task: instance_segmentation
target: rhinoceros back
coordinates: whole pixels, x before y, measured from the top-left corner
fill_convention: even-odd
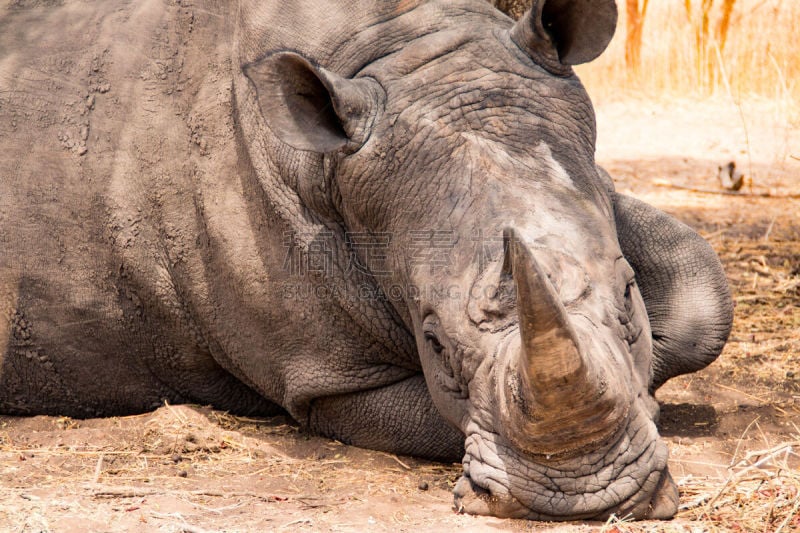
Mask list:
[[[192,207],[196,176],[210,166],[223,164],[224,156],[205,161],[216,135],[231,133],[230,109],[224,109],[225,94],[199,96],[209,75],[227,79],[228,47],[218,37],[226,34],[227,6],[209,5],[190,9],[166,2],[68,2],[15,2],[0,13],[0,309],[0,412],[20,413],[55,412],[77,416],[133,412],[151,408],[164,401],[215,401],[256,409],[265,403],[215,363],[206,344],[179,296],[170,270],[190,255],[187,246],[196,239],[192,209],[174,209],[179,202]],[[219,146],[219,154],[231,153],[230,146]],[[216,128],[204,127],[206,121],[219,123]],[[224,83],[211,86],[224,92]]]

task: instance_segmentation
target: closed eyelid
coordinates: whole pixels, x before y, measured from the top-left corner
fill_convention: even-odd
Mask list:
[[[636,276],[635,272],[626,259],[621,255],[617,260],[617,270],[624,281],[629,284],[635,281]]]

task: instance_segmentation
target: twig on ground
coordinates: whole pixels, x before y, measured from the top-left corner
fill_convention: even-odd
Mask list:
[[[691,510],[701,506],[708,502],[712,495],[711,493],[705,493],[696,498],[692,501],[681,504],[678,509],[680,513],[681,512]]]
[[[769,236],[773,229],[777,216],[778,215],[774,215],[771,220],[769,225],[762,239],[765,243],[769,241]]]
[[[720,387],[743,395],[749,398],[757,401],[763,404],[767,404],[770,402],[767,400],[759,397],[740,390],[720,383],[721,384],[716,384]]]
[[[217,514],[221,514],[226,511],[238,508],[246,504],[246,502],[239,502],[235,504],[225,506],[216,508],[210,507],[182,498],[182,500],[188,503],[193,506],[205,511]]]
[[[301,519],[295,520],[287,523],[280,526],[280,529],[284,529],[290,527],[290,526],[305,523],[310,525],[314,524],[312,520],[308,518],[303,518]]]
[[[283,497],[269,496],[252,492],[228,492],[208,490],[185,490],[159,489],[146,487],[126,486],[89,486],[84,487],[92,492],[92,496],[96,498],[127,498],[154,495],[191,496],[199,496],[214,497],[226,499],[241,498],[252,498],[262,500],[267,502],[282,501],[288,500],[288,497]],[[312,497],[304,497],[307,499],[312,499]]]
[[[751,421],[742,433],[737,442],[736,448],[730,462],[729,468],[732,468],[734,465],[741,446],[743,442],[744,438],[749,431],[752,426],[757,423],[757,422],[760,417],[760,415]]]
[[[715,503],[732,487],[746,480],[745,476],[755,470],[761,470],[767,463],[784,454],[784,461],[792,453],[792,447],[796,442],[789,442],[774,447],[768,450],[761,450],[752,452],[748,452],[746,456],[734,466],[730,470],[739,469],[731,473],[717,493],[706,505],[706,510],[705,514],[709,516],[709,511],[713,508]],[[755,477],[752,481],[766,481],[781,474],[782,467],[778,467],[777,472],[766,472],[759,476]],[[750,458],[761,457],[756,463],[751,463]]]
[[[399,464],[405,469],[407,470],[411,470],[412,468],[403,462],[396,456],[392,454],[384,453],[385,456],[389,457],[394,460]]]
[[[750,466],[758,466],[763,463],[765,459],[769,459],[782,452],[786,455],[785,459],[794,454],[793,447],[800,446],[800,441],[789,441],[765,450],[759,450],[748,452],[743,459],[739,461],[736,466],[744,466],[746,462],[748,464],[753,457],[763,457],[756,462]]]
[[[65,455],[82,456],[90,456],[119,455],[125,456],[128,455],[140,456],[144,457],[148,455],[136,450],[113,450],[99,451],[75,450],[68,448],[51,449],[45,448],[0,448],[0,451],[12,453],[24,454],[31,453],[41,455],[46,455],[61,456]],[[172,455],[162,454],[149,454],[150,457],[157,459],[170,457]]]
[[[165,406],[169,411],[177,420],[182,426],[187,425],[187,420],[185,416],[177,410],[165,400],[164,403]]]
[[[162,513],[154,511],[150,511],[150,515],[156,518],[167,519],[173,518],[180,521],[179,531],[183,533],[209,533],[209,531],[198,526],[194,526],[188,523],[180,513]]]
[[[709,241],[717,237],[725,234],[725,233],[729,231],[729,228],[724,228],[719,230],[718,230],[708,234],[701,234],[706,241]]]
[[[781,199],[794,198],[800,198],[800,192],[796,193],[778,194],[773,194],[769,192],[755,193],[740,192],[727,190],[715,190],[674,184],[665,180],[657,179],[651,182],[653,185],[698,193],[709,194],[733,196],[744,197],[755,197]]]
[[[101,474],[104,457],[105,456],[101,453],[98,459],[95,469],[92,483],[97,484],[100,476]]]

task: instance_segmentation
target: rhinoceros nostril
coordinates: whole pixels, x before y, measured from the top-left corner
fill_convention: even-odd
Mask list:
[[[454,498],[454,510],[459,513],[464,513],[480,515],[484,515],[491,514],[490,504],[491,496],[489,491],[475,484],[468,475],[463,475],[457,482],[453,490]]]
[[[606,511],[601,515],[603,520],[612,514],[619,516],[627,516],[637,520],[664,520],[673,518],[678,509],[679,501],[678,489],[667,468],[662,471],[650,473],[652,478],[658,477],[655,488],[647,494],[635,494],[631,499],[617,507]]]
[[[644,518],[662,520],[671,518],[676,514],[679,503],[679,495],[677,487],[672,478],[668,470],[665,469],[662,474],[653,496],[650,498],[649,507]]]
[[[459,479],[454,488],[454,510],[459,513],[464,513],[476,515],[487,515],[505,518],[524,518],[531,517],[531,510],[509,495],[501,496],[494,494],[489,490],[476,484],[466,473]]]

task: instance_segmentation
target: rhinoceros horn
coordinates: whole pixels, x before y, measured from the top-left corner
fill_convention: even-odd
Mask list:
[[[531,453],[547,455],[560,455],[601,442],[617,430],[627,411],[629,403],[622,391],[613,390],[605,372],[598,371],[597,364],[584,350],[556,291],[534,255],[531,247],[523,242],[514,230],[505,230],[504,238],[506,245],[505,273],[512,273],[516,288],[521,342],[516,352],[511,354],[503,384],[505,401],[506,436],[518,446]]]
[[[534,60],[551,70],[559,71],[570,65],[575,65],[588,62],[600,55],[610,42],[616,28],[617,16],[616,4],[614,0],[534,0],[532,6],[514,26],[511,31],[511,39]]]

